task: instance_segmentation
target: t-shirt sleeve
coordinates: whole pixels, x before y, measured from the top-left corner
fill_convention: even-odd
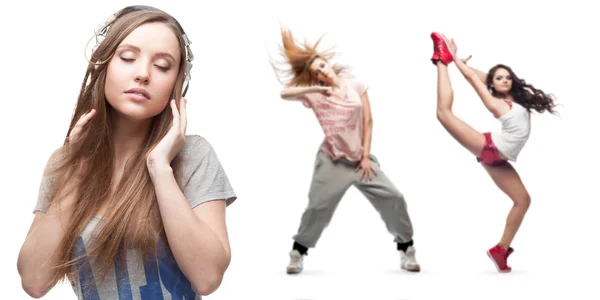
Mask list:
[[[47,212],[51,202],[51,198],[54,193],[54,188],[56,188],[55,178],[51,177],[50,170],[54,167],[53,163],[57,160],[59,153],[57,149],[50,157],[48,160],[43,173],[40,185],[39,185],[37,202],[34,208],[33,213],[40,212],[45,213]]]
[[[199,136],[191,136],[187,139],[193,139],[193,143],[186,156],[183,167],[183,192],[192,209],[206,201],[225,199],[227,207],[235,201],[237,197],[219,160],[216,153],[213,148],[207,140]]]

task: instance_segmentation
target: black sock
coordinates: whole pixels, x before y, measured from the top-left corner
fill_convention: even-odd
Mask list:
[[[307,255],[308,248],[296,242],[294,242],[293,246],[293,250],[297,250],[301,255]]]
[[[413,240],[408,241],[410,242],[402,243],[397,243],[397,250],[405,252],[408,248],[408,247],[413,245],[414,244]]]

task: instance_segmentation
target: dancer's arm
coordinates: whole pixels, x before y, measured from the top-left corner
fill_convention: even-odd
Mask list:
[[[65,234],[64,228],[69,219],[69,214],[64,210],[51,205],[47,213],[37,212],[27,235],[18,255],[17,267],[21,280],[22,288],[28,295],[34,298],[41,298],[57,284],[51,280],[56,272],[53,268],[57,262],[57,258],[54,254]]]
[[[372,135],[373,122],[370,104],[369,99],[367,92],[365,92],[361,97],[362,104],[363,108],[363,152],[362,159],[370,159],[370,154]]]
[[[295,87],[286,86],[280,93],[281,98],[287,100],[291,100],[298,99],[304,95],[310,93],[331,93],[331,87],[317,86]]]
[[[66,228],[69,223],[73,209],[73,205],[79,184],[78,180],[69,180],[63,191],[73,191],[67,195],[63,192],[57,196],[53,194],[58,192],[54,188],[56,174],[52,174],[51,171],[57,163],[62,155],[64,148],[60,147],[51,155],[44,170],[42,181],[39,188],[38,199],[35,209],[35,216],[18,255],[17,266],[18,272],[21,278],[21,284],[24,291],[33,298],[41,298],[54,287],[56,283],[53,279],[56,274],[55,266],[59,263],[57,250],[66,233]],[[76,133],[70,137],[71,141],[75,139],[82,122],[80,118],[73,132]],[[61,201],[51,201],[53,196]]]
[[[487,74],[479,70],[472,67],[469,68],[474,71],[481,82],[485,84],[487,78]]]
[[[18,255],[17,266],[18,272],[21,278],[21,284],[24,291],[33,298],[41,298],[57,284],[53,280],[56,270],[54,268],[58,261],[56,251],[65,234],[65,229],[70,220],[75,192],[62,197],[63,194],[58,195],[61,200],[56,202],[50,200],[52,193],[49,189],[55,189],[53,175],[51,171],[66,149],[61,147],[55,151],[50,157],[45,168],[39,191],[35,216]],[[82,115],[73,128],[69,136],[69,141],[75,141],[84,127],[95,115],[96,111],[92,110]],[[75,180],[70,180],[65,187],[67,191],[78,188],[79,181]]]
[[[231,253],[226,223],[226,217],[225,213],[227,193],[222,191],[204,195],[196,193],[197,199],[191,199],[184,194],[177,181],[171,163],[186,143],[187,114],[185,101],[181,98],[179,110],[173,100],[171,104],[173,119],[173,124],[170,130],[160,142],[148,155],[146,159],[147,169],[155,191],[157,202],[168,243],[177,264],[183,273],[189,280],[195,290],[203,296],[211,294],[221,285],[225,272],[229,266],[231,258]],[[223,187],[226,180],[226,176],[219,176],[221,170],[218,158],[208,143],[203,143],[204,147],[195,143],[191,153],[196,156],[188,164],[196,166],[191,179],[185,184],[195,186],[194,190],[198,190],[202,186]],[[192,207],[191,203],[203,200],[202,204]]]
[[[485,107],[497,118],[503,113],[502,109],[504,106],[498,104],[503,104],[493,97],[491,93],[487,89],[486,85],[482,82],[475,71],[470,68],[461,61],[455,58],[455,63],[460,71],[467,80],[475,90],[481,99]]]
[[[460,59],[456,55],[457,48],[453,39],[452,39],[449,46],[452,53],[453,53],[454,61],[459,70],[475,90],[479,96],[487,110],[493,114],[495,118],[498,118],[505,113],[508,108],[502,102],[497,100],[488,90],[484,81],[481,80],[480,75],[474,70],[468,66]]]
[[[372,118],[371,109],[367,92],[366,91],[361,95],[361,99],[363,110],[363,152],[362,157],[359,163],[356,168],[356,172],[361,171],[360,180],[372,180],[373,175],[377,175],[371,161],[370,157],[370,153],[372,134],[373,121]]]
[[[483,72],[472,67],[468,67],[476,74],[477,74],[477,78],[482,81],[484,85],[487,78],[487,73]]]
[[[181,270],[190,281],[197,292],[204,296],[211,294],[221,285],[225,273],[229,266],[231,258],[231,253],[226,223],[225,208],[225,199],[209,201],[191,209],[188,201],[176,182],[173,170],[166,161],[159,163],[148,163],[148,169],[156,192],[159,209],[164,225],[166,236],[176,262]]]
[[[469,66],[470,69],[475,72],[478,78],[485,84],[486,82],[487,77],[487,73],[484,72],[477,69],[473,67]],[[466,65],[469,60],[470,60],[472,56],[470,55],[465,59],[461,59]]]

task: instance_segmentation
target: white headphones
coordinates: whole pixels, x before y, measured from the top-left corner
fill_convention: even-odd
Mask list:
[[[161,11],[153,7],[140,5],[136,5],[134,6],[129,6],[112,15],[103,23],[98,26],[94,31],[96,41],[96,45],[93,47],[92,52],[93,53],[105,38],[110,26],[111,26],[116,19],[131,12],[147,10],[148,11]],[[186,53],[186,64],[184,73],[185,77],[183,85],[183,91],[182,96],[185,96],[189,87],[189,83],[191,79],[190,72],[193,66],[192,62],[194,58],[190,45],[191,45],[191,42],[185,33],[182,27],[176,19],[171,16],[171,17],[175,22],[183,33],[182,37],[184,41],[185,45]]]

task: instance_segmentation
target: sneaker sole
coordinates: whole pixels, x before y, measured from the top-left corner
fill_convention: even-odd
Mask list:
[[[420,272],[420,266],[408,267],[408,268],[402,265],[401,264],[401,269],[412,272]]]
[[[410,272],[420,272],[420,267],[412,268],[408,268],[402,267],[402,269],[403,269]]]
[[[501,270],[494,259],[489,251],[487,251],[487,254],[488,256],[492,261],[498,272],[503,273],[508,273],[512,271],[510,270]]]
[[[297,274],[301,272],[302,270],[303,269],[291,268],[287,268],[286,272],[288,273],[286,274]]]

